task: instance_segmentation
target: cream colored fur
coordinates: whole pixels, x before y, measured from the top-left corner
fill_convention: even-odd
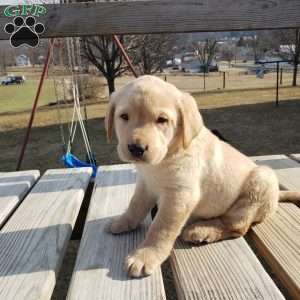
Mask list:
[[[222,142],[205,127],[195,101],[189,94],[184,94],[173,86],[153,76],[143,76],[130,83],[112,95],[105,122],[108,138],[111,138],[114,125],[118,141],[118,152],[121,160],[135,163],[138,173],[138,178],[135,192],[127,211],[111,223],[110,231],[115,234],[135,229],[154,206],[158,204],[158,212],[146,235],[144,242],[126,258],[125,267],[130,276],[137,277],[151,274],[169,255],[176,239],[180,235],[183,240],[194,243],[213,242],[227,238],[242,236],[247,232],[252,223],[261,222],[276,211],[280,192],[277,178],[270,168],[256,165],[247,157],[226,143]],[[133,158],[128,150],[128,145],[133,143],[147,146],[142,159]],[[292,193],[292,199],[299,199],[299,193]],[[168,122],[158,122],[159,117],[163,117]],[[282,194],[282,200],[288,199],[288,194]],[[129,120],[123,119],[125,114]]]

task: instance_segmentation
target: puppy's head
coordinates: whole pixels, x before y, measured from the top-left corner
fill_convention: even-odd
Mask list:
[[[197,105],[193,97],[180,91],[174,86],[159,79],[153,76],[143,76],[128,84],[115,93],[111,96],[107,113],[105,120],[105,125],[109,141],[112,136],[114,126],[118,141],[118,154],[123,161],[139,163],[159,164],[169,153],[173,153],[182,148],[187,148],[195,136],[197,136],[203,125],[202,119],[197,107]]]

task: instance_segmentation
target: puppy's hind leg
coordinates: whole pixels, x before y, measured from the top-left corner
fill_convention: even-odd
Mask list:
[[[248,199],[241,197],[237,201],[224,216],[217,218],[206,220],[201,220],[187,226],[182,232],[181,237],[184,241],[193,243],[197,244],[203,242],[211,243],[230,238],[239,237],[245,235],[253,221],[256,210],[252,208],[244,205]]]
[[[240,196],[223,216],[209,220],[202,220],[188,226],[184,230],[181,236],[183,240],[194,243],[207,242],[214,242],[228,238],[238,237],[246,234],[249,229],[251,224],[261,222],[267,217],[275,212],[278,206],[279,190],[278,181],[274,172],[274,171],[267,167],[256,167],[249,175],[242,189]]]
[[[208,220],[201,220],[187,226],[183,231],[181,235],[181,239],[187,242],[195,243],[196,244],[204,242],[215,242],[220,240],[225,239],[231,236],[231,232],[227,230],[225,225],[220,218],[216,218]]]

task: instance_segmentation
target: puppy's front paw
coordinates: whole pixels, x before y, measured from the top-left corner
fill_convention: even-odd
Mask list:
[[[114,234],[118,234],[132,230],[131,226],[130,225],[129,220],[125,217],[127,216],[122,215],[121,216],[114,218],[110,224],[109,225],[109,231]]]
[[[147,276],[151,275],[157,267],[161,264],[163,260],[160,257],[159,253],[151,248],[150,248],[144,247],[146,248],[142,248],[138,249],[132,254],[128,256],[127,257],[125,261],[125,269],[130,277],[134,277],[135,278]]]

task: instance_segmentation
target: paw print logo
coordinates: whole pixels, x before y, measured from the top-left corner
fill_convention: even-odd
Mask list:
[[[13,23],[9,23],[5,25],[4,29],[7,34],[11,34],[10,42],[13,47],[18,47],[22,45],[27,45],[31,47],[36,47],[39,43],[39,34],[42,34],[45,30],[45,26],[41,23],[36,23],[35,17],[29,16],[24,20],[24,17],[19,16],[13,19]]]

